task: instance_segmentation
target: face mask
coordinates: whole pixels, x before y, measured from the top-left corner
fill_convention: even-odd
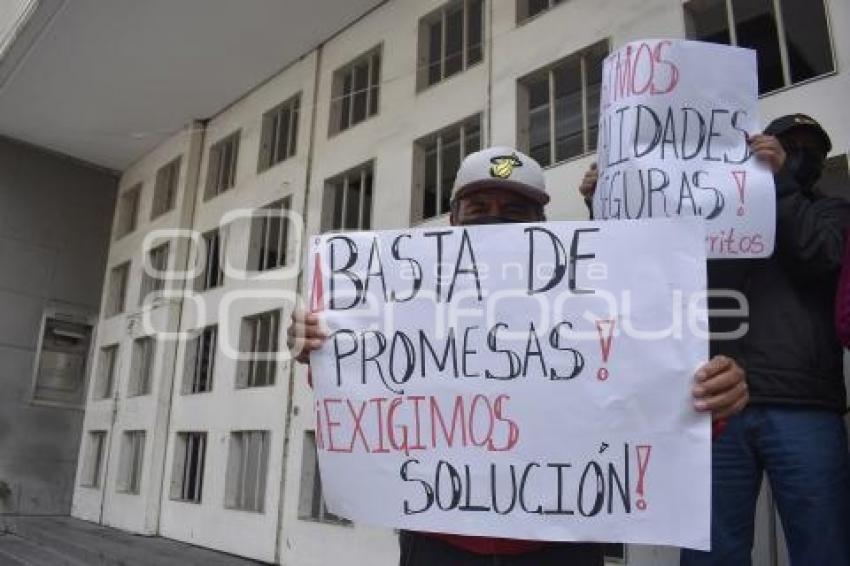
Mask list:
[[[796,148],[788,152],[786,166],[788,170],[801,185],[805,189],[809,189],[820,179],[822,172],[822,161],[817,153],[805,148]]]
[[[530,220],[523,220],[506,216],[498,215],[483,215],[466,219],[458,224],[463,226],[474,225],[504,224],[517,223],[530,222]]]

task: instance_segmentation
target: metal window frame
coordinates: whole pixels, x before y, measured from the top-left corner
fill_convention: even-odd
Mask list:
[[[469,27],[471,21],[469,17],[471,0],[453,0],[444,4],[433,12],[423,17],[420,21],[420,26],[429,26],[439,21],[441,30],[440,49],[440,75],[438,81],[430,82],[427,72],[424,88],[427,88],[442,82],[449,78],[446,74],[446,65],[448,57],[447,48],[447,19],[449,10],[460,5],[462,12],[461,39],[461,69],[452,75],[459,74],[469,69],[469,47],[468,43]],[[426,34],[428,41],[422,48],[425,53],[430,53],[430,34]],[[429,70],[433,63],[426,55],[427,67]],[[484,35],[484,24],[482,20],[482,39]],[[482,61],[484,54],[482,45]]]
[[[121,461],[122,469],[120,469],[121,475],[118,480],[116,488],[116,492],[130,495],[136,495],[140,493],[141,486],[142,470],[146,432],[143,430],[125,430],[123,433],[123,441],[121,457]]]
[[[194,355],[194,364],[192,372],[192,380],[187,392],[189,394],[197,394],[211,391],[212,389],[217,347],[217,325],[205,326],[193,341]],[[205,372],[203,369],[203,355],[205,342],[209,341],[208,350],[209,353]]]
[[[101,346],[98,352],[98,357],[96,381],[95,386],[92,391],[92,400],[98,400],[109,399],[113,395],[115,384],[115,375],[117,368],[118,357],[120,344],[116,343],[104,346]],[[104,374],[104,361],[108,362],[108,368]]]
[[[79,484],[81,487],[98,489],[101,487],[104,450],[106,446],[107,431],[99,429],[87,431],[87,451],[83,471],[83,477]]]
[[[235,443],[236,449],[230,453],[238,458],[235,468],[236,477],[231,479],[236,488],[228,508],[245,511],[260,513],[264,513],[265,490],[266,486],[265,477],[268,468],[269,436],[269,431],[263,430],[245,430],[231,432],[231,442]],[[255,475],[251,478],[247,471],[251,468],[249,460],[256,456],[255,469]],[[249,494],[253,494],[253,498],[249,501]]]
[[[243,318],[243,332],[249,332],[250,349],[247,360],[248,366],[245,383],[241,384],[241,388],[274,386],[276,382],[277,366],[276,356],[279,350],[278,346],[280,338],[280,319],[281,313],[280,309],[275,309]],[[261,363],[266,371],[263,384],[258,382],[258,372]],[[262,329],[265,323],[269,326],[265,344],[261,344]]]
[[[780,56],[780,65],[783,77],[783,85],[776,89],[760,93],[760,97],[782,91],[797,85],[802,85],[818,78],[836,73],[836,62],[831,20],[828,2],[821,0],[816,0],[822,4],[824,10],[826,30],[830,51],[832,71],[800,81],[794,82],[791,72],[787,38],[781,0],[770,0],[773,11],[774,23],[776,27]],[[724,0],[727,23],[727,29],[729,33],[730,45],[739,46],[733,4],[733,0]]]
[[[207,432],[192,431],[177,433],[180,437],[179,442],[183,443],[184,450],[180,489],[178,500],[197,504],[201,503],[203,490],[203,473],[204,475]],[[195,465],[195,474],[193,479],[190,476],[193,461]],[[194,484],[190,481],[194,479]]]

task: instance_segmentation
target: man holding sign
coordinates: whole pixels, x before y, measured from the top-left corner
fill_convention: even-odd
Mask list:
[[[683,565],[750,565],[754,531],[754,513],[763,475],[766,471],[781,516],[792,564],[850,565],[850,468],[845,427],[841,415],[846,409],[841,350],[835,335],[832,313],[846,230],[850,223],[850,207],[844,202],[819,195],[815,186],[832,145],[828,135],[814,119],[802,114],[780,117],[759,134],[754,122],[756,101],[754,52],[714,45],[661,41],[627,45],[606,60],[607,76],[620,77],[627,66],[635,76],[635,54],[644,49],[669,66],[654,76],[670,88],[636,93],[614,81],[602,87],[611,104],[602,112],[600,169],[593,165],[578,188],[596,217],[664,216],[669,213],[702,215],[710,226],[707,240],[709,288],[729,296],[731,291],[744,298],[743,303],[713,307],[737,309],[742,319],[713,319],[712,351],[731,355],[747,369],[753,404],[730,420],[726,432],[714,443],[712,553],[684,550]],[[726,89],[715,87],[717,67],[711,60],[723,61]],[[672,192],[669,186],[681,172],[681,185]],[[773,176],[775,188],[764,183],[764,172]],[[625,186],[619,181],[628,178],[646,182]],[[733,117],[724,130],[721,120],[726,114]],[[715,150],[708,149],[716,129]],[[737,325],[744,333],[728,332]],[[680,111],[669,112],[672,101]]]
[[[402,531],[401,540],[401,566],[439,565],[456,566],[492,564],[494,559],[505,565],[526,566],[569,565],[601,565],[603,561],[600,546],[575,542],[545,542],[549,540],[583,540],[565,536],[559,521],[567,521],[577,532],[593,532],[593,518],[615,514],[614,499],[620,499],[626,514],[634,508],[646,509],[647,503],[640,498],[634,506],[631,502],[630,473],[638,472],[640,485],[650,458],[650,446],[621,445],[620,454],[625,456],[624,467],[617,473],[612,462],[606,469],[596,462],[589,462],[581,479],[581,485],[589,486],[596,482],[611,482],[603,493],[598,483],[592,498],[587,492],[583,498],[579,489],[578,509],[571,510],[562,505],[563,491],[572,463],[525,463],[522,467],[508,466],[514,479],[514,499],[507,509],[497,510],[499,503],[495,494],[496,476],[496,464],[487,467],[494,493],[492,505],[477,505],[472,501],[469,464],[456,470],[446,456],[436,464],[437,476],[433,486],[416,474],[425,456],[417,457],[415,450],[420,442],[438,444],[437,439],[445,435],[450,453],[456,415],[474,417],[463,411],[475,412],[477,407],[489,407],[490,428],[484,431],[487,439],[478,444],[475,439],[476,430],[474,424],[469,424],[470,441],[494,457],[504,452],[529,451],[521,460],[532,459],[530,442],[550,446],[553,453],[561,453],[559,445],[567,442],[561,431],[544,428],[548,420],[538,418],[540,428],[530,427],[520,432],[523,421],[510,410],[520,401],[505,393],[513,390],[513,397],[520,397],[522,389],[541,392],[534,403],[516,409],[518,414],[525,409],[526,424],[535,418],[535,404],[539,411],[570,423],[567,410],[575,412],[574,427],[576,431],[611,430],[624,411],[636,414],[643,420],[661,418],[669,411],[674,422],[686,422],[696,436],[700,435],[697,413],[702,412],[724,417],[741,410],[746,403],[747,393],[743,371],[729,358],[717,357],[701,366],[695,374],[695,383],[690,384],[683,380],[683,371],[690,371],[679,364],[672,371],[654,372],[679,382],[683,387],[676,387],[684,396],[670,395],[663,389],[645,391],[647,405],[640,409],[641,401],[628,397],[611,396],[609,389],[604,389],[610,374],[605,367],[600,368],[593,380],[578,378],[587,372],[585,359],[579,350],[565,343],[560,330],[572,329],[572,322],[561,322],[541,340],[542,328],[536,330],[533,323],[524,335],[524,356],[508,349],[502,341],[509,329],[502,323],[494,325],[487,336],[487,348],[507,365],[491,363],[485,367],[467,368],[467,364],[473,365],[479,352],[467,338],[474,335],[479,326],[469,326],[456,336],[451,327],[445,347],[435,346],[420,329],[415,346],[409,337],[417,330],[391,333],[392,328],[367,329],[365,314],[352,313],[330,336],[323,328],[318,315],[295,311],[289,331],[289,348],[300,362],[308,364],[311,352],[315,352],[313,360],[314,370],[320,366],[323,371],[315,376],[325,392],[317,406],[317,445],[322,434],[321,456],[327,458],[348,455],[355,451],[376,460],[392,450],[410,451],[400,470],[403,485],[420,486],[421,497],[403,502],[404,511],[398,524],[410,524],[427,511],[436,518],[416,524],[429,525],[426,532]],[[329,289],[329,314],[342,315],[342,309],[359,309],[368,302],[367,295],[370,283],[373,290],[383,288],[386,301],[404,301],[412,297],[420,288],[425,273],[438,271],[435,303],[453,303],[452,292],[463,293],[481,300],[480,273],[491,258],[498,264],[498,257],[524,256],[530,244],[533,255],[536,242],[546,242],[548,246],[555,245],[554,274],[530,275],[528,292],[514,293],[505,317],[518,320],[537,304],[530,295],[545,293],[546,289],[562,282],[570,291],[561,294],[581,299],[593,290],[581,288],[586,282],[585,264],[578,265],[592,257],[583,238],[592,238],[597,228],[586,226],[573,229],[562,227],[547,230],[547,224],[530,224],[516,233],[529,238],[528,242],[509,240],[498,243],[490,241],[475,248],[477,234],[483,235],[481,225],[545,222],[544,207],[549,200],[542,170],[531,158],[510,148],[494,147],[468,156],[461,165],[454,187],[450,220],[452,226],[463,227],[463,231],[402,232],[392,237],[392,246],[382,247],[378,237],[356,239],[354,235],[326,236],[323,241],[331,258],[321,261],[317,253],[313,281],[313,308],[322,309],[327,298],[323,293],[325,263],[330,262],[330,285],[348,280],[351,293],[347,298],[337,297],[333,288]],[[409,359],[417,345],[422,350],[422,373],[416,378],[417,385],[426,379],[441,377],[455,363],[452,386],[468,393],[457,396],[454,403],[446,407],[440,398],[406,394],[400,387],[414,384],[409,375],[418,365],[411,366],[398,381],[393,375],[395,365],[405,356]],[[541,477],[544,469],[557,487],[557,499],[544,512],[543,507],[526,501],[526,481],[533,477]],[[348,399],[346,404],[328,396],[327,391],[333,391],[347,382],[366,385],[370,380],[376,383],[375,390],[388,389],[392,394],[389,398],[354,400]],[[395,260],[408,263],[413,273],[412,289],[409,295],[395,289],[387,294],[387,282],[402,281],[380,267],[380,254],[391,255]],[[612,373],[620,378],[636,369],[616,366],[609,358],[614,321],[613,317],[605,327],[600,320],[593,329],[593,344],[601,343],[602,360],[606,361]],[[483,517],[502,518],[511,511],[524,513],[525,520],[517,524],[525,527],[514,531],[526,533],[523,541],[484,535],[500,530]],[[544,393],[543,387],[566,386],[577,381],[596,400],[590,403],[573,402],[568,396],[562,399],[562,409],[558,412],[557,397]],[[404,428],[404,440],[398,445],[392,436],[398,427],[388,427],[385,439],[382,419],[401,407],[411,409],[416,418],[410,421],[411,429]],[[436,252],[431,253],[428,263],[405,252],[402,246],[415,237],[432,239],[436,244]],[[647,354],[647,364],[657,363],[654,351],[664,358],[664,344],[645,344],[637,342],[628,347],[624,337],[618,346]],[[650,250],[652,238],[648,232],[636,227],[623,227],[634,239],[632,243]],[[617,534],[628,530],[622,521],[612,519],[612,529],[608,535],[595,533],[592,540],[626,541]],[[341,442],[333,437],[340,428],[341,415],[351,412],[351,441]],[[685,446],[690,442],[678,431],[673,430],[658,447],[660,459],[667,448],[678,442]],[[375,514],[402,512],[402,502],[374,501]],[[594,440],[592,455],[609,458],[611,448],[607,442],[598,443]],[[420,406],[428,404],[421,414],[432,422],[429,432],[423,433],[424,440],[419,438]],[[367,486],[370,478],[360,478],[352,468],[351,489],[359,496],[358,486]],[[355,275],[356,257],[369,256],[369,265],[362,275]],[[459,245],[457,260],[446,261],[444,255],[450,241]],[[702,268],[684,253],[674,258],[697,270]],[[697,359],[701,349],[697,343],[688,346],[689,359]],[[388,366],[380,366],[380,355],[391,348],[395,356],[387,360]],[[454,495],[440,498],[447,488],[440,486],[440,477],[449,482]],[[692,407],[682,406],[671,412],[669,402],[684,403],[689,396]],[[676,461],[683,471],[694,465],[683,453],[683,460]],[[637,392],[640,383],[621,380],[620,385]],[[670,476],[671,482],[685,486],[690,481],[687,477]],[[453,265],[453,275],[440,276],[443,264]],[[603,420],[607,415],[610,421],[582,422],[582,414]],[[642,540],[659,540],[668,533],[643,535]],[[647,266],[647,277],[657,278],[658,272],[654,266]],[[429,375],[424,365],[431,358],[434,363],[433,376]],[[543,367],[539,381],[531,381],[537,367]],[[650,309],[641,316],[663,315],[667,313]],[[572,360],[568,368],[551,360]],[[659,277],[658,284],[663,287],[673,284]],[[371,415],[366,425],[366,411],[377,417],[377,428]],[[329,494],[329,503],[335,512],[338,505]],[[450,515],[433,515],[449,510],[462,513]],[[465,502],[461,505],[461,491],[463,485],[466,489]],[[698,467],[704,463],[706,473],[708,465],[700,453]],[[610,268],[628,271],[629,267],[621,264]],[[557,307],[551,314],[556,317],[564,316]],[[671,225],[664,228],[679,233],[686,234]],[[655,410],[649,407],[656,401],[662,404]],[[452,424],[450,435],[445,427],[450,419]],[[544,362],[544,350],[550,353],[548,362]],[[606,512],[602,501],[610,496]],[[588,498],[596,503],[583,508]],[[641,273],[642,267],[636,266],[632,273]],[[481,394],[490,391],[493,395],[475,394],[476,386]],[[451,281],[441,289],[440,282],[444,280]],[[654,384],[661,388],[671,380]],[[441,530],[463,534],[439,534]],[[527,265],[534,267],[537,263],[532,259]],[[480,524],[478,533],[471,525]],[[348,260],[337,261],[347,253]],[[366,466],[365,460],[357,460],[358,464]],[[420,326],[433,323],[422,320]],[[580,518],[587,519],[587,524],[581,524]],[[637,522],[638,530],[646,526]],[[382,405],[390,408],[381,413]],[[491,249],[489,257],[483,248]],[[464,282],[455,287],[458,278]],[[477,517],[482,517],[481,523],[475,523]],[[689,514],[692,510],[684,509],[682,513]],[[362,361],[350,363],[356,357]],[[668,237],[672,246],[678,245]],[[531,526],[540,523],[538,530]],[[509,278],[503,271],[502,279]],[[476,261],[474,248],[479,255]],[[623,319],[628,326],[628,316]],[[707,514],[707,506],[702,513]]]

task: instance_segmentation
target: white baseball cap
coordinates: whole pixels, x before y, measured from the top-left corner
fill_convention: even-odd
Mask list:
[[[468,155],[462,163],[456,176],[452,192],[452,200],[455,201],[475,189],[486,187],[503,187],[518,193],[542,205],[548,203],[550,198],[546,191],[545,178],[541,166],[533,159],[521,152],[507,146],[495,146]]]

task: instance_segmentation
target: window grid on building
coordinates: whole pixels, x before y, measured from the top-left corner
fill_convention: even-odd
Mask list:
[[[237,131],[211,146],[209,154],[209,161],[204,198],[208,200],[232,188],[235,184],[241,131]]]
[[[684,5],[687,38],[750,48],[756,50],[758,59],[759,92],[763,94],[819,76],[833,72],[835,68],[827,13],[823,0],[691,0]]]
[[[539,14],[551,9],[564,1],[565,0],[517,0],[517,22],[520,23]]]
[[[519,81],[520,119],[519,136],[522,148],[544,167],[594,151],[597,143],[599,102],[602,77],[602,65],[607,53],[607,41],[603,41],[568,57],[544,69],[533,73]]]
[[[114,389],[119,347],[117,343],[113,345],[102,347],[99,354],[95,386],[93,393],[93,399],[104,399],[112,397]]]
[[[274,385],[276,375],[279,332],[280,310],[276,310],[243,318],[240,339],[240,351],[246,359],[240,360],[237,381],[237,387],[242,388],[268,386]]]
[[[159,169],[156,175],[151,214],[151,221],[172,210],[175,206],[179,183],[181,163],[181,158],[178,157]]]
[[[368,162],[330,180],[326,182],[325,197],[323,208],[323,231],[330,230],[367,230],[371,228],[373,182],[372,163]]]
[[[455,176],[464,157],[481,149],[481,114],[476,115],[416,141],[415,146],[415,154],[417,162],[414,203],[414,212],[411,219],[415,222],[450,212],[451,193]]]
[[[256,215],[252,218],[248,260],[249,269],[253,271],[263,271],[280,268],[286,264],[289,232],[289,214],[292,200],[288,197],[258,210]]]
[[[329,134],[332,135],[346,130],[378,113],[380,92],[381,62],[381,47],[376,47],[336,71],[333,76],[332,89],[331,117]]]
[[[109,284],[105,309],[105,316],[109,317],[117,315],[124,311],[126,299],[126,292],[129,275],[130,263],[126,262],[111,269],[109,277]]]
[[[314,431],[305,431],[302,452],[302,464],[300,484],[300,493],[298,511],[298,515],[300,519],[340,525],[350,525],[351,522],[332,513],[328,510],[324,500],[318,461],[315,435]]]
[[[187,343],[186,354],[186,362],[182,390],[184,394],[196,394],[211,391],[213,386],[213,380],[217,343],[217,326],[210,326],[203,329]]]
[[[202,268],[197,278],[195,287],[197,291],[203,291],[221,286],[224,280],[224,273],[222,264],[222,260],[224,255],[224,248],[222,244],[222,233],[220,229],[216,229],[202,235],[204,245],[199,248],[198,252],[200,256],[199,258],[202,262]]]
[[[483,59],[483,0],[457,0],[446,4],[420,20],[419,43],[419,69],[417,81],[420,89],[436,84],[467,69]]]
[[[262,120],[261,143],[258,165],[258,172],[261,172],[295,155],[296,151],[300,106],[300,94],[297,94],[264,114]]]
[[[140,183],[127,190],[119,196],[117,208],[118,215],[116,220],[115,239],[117,240],[133,232],[137,227],[139,207],[142,184]]]
[[[166,282],[164,275],[168,268],[169,252],[169,243],[164,243],[150,250],[148,253],[147,261],[144,266],[140,288],[139,304],[144,305],[150,294],[157,294],[163,290]]]
[[[124,431],[119,467],[119,474],[117,488],[118,492],[130,494],[137,494],[140,492],[145,442],[146,434],[144,430]]]
[[[148,395],[151,391],[156,342],[153,337],[148,336],[146,337],[138,338],[133,341],[130,379],[128,393],[129,397]]]
[[[207,434],[203,432],[181,432],[176,435],[175,448],[170,497],[175,500],[193,503],[200,503],[202,498],[206,447],[207,443]]]
[[[225,504],[227,508],[256,512],[264,512],[264,505],[269,446],[269,431],[237,431],[231,433],[225,493]]]
[[[87,435],[87,447],[85,460],[83,464],[82,475],[80,485],[84,487],[89,487],[96,488],[100,487],[101,480],[102,460],[103,462],[107,432],[100,430],[89,431]]]

